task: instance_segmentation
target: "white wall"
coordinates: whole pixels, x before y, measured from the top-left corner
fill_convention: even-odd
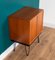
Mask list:
[[[40,0],[40,3],[39,8],[45,9],[44,10],[44,25],[47,26],[55,28],[55,0]]]

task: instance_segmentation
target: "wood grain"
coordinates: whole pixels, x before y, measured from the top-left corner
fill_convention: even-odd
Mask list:
[[[40,36],[40,43],[37,43],[37,39],[31,46],[31,50],[29,56],[26,56],[25,51],[25,46],[24,45],[20,45],[17,47],[15,52],[12,51],[4,60],[55,60],[55,29],[50,28],[46,27],[45,26],[43,32]]]

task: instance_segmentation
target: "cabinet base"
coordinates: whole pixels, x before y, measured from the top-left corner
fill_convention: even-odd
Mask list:
[[[25,46],[25,50],[27,57],[29,55],[30,51],[30,46],[32,45],[29,45],[18,42],[19,43]],[[13,51],[15,52],[16,41],[12,40],[10,40],[14,42],[14,47]],[[40,42],[39,35],[38,37],[38,44]],[[27,50],[27,48],[28,48],[28,49]]]

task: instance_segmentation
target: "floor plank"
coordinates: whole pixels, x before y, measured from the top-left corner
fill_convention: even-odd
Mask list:
[[[26,56],[25,49],[26,48],[22,45],[21,44],[17,47],[15,52],[12,51],[4,60],[55,60],[55,29],[47,27],[44,27],[43,32],[40,36],[40,43],[37,43],[37,38],[35,41],[31,46],[31,48],[29,56]]]

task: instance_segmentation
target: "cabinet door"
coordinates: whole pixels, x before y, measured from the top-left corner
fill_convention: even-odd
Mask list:
[[[43,28],[43,11],[41,11],[38,15],[37,19],[38,21],[37,26],[38,24],[37,28],[37,31],[38,35],[42,32]]]
[[[30,43],[32,43],[37,35],[37,16],[33,17],[30,21]]]
[[[17,41],[21,43],[28,44],[29,44],[29,25],[30,27],[29,23],[30,25],[29,20],[22,20],[18,19],[17,22]]]

